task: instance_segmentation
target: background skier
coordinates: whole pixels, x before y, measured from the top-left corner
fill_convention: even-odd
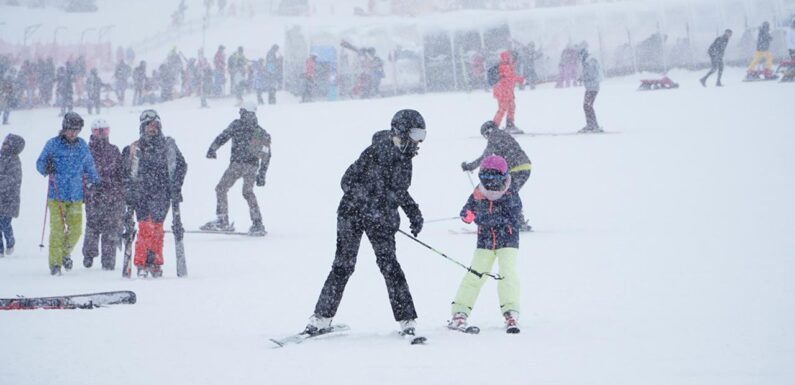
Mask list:
[[[22,171],[19,155],[24,148],[25,142],[23,138],[13,134],[8,134],[4,140],[0,149],[0,257],[12,254],[15,244],[15,239],[11,222],[13,218],[19,217],[20,199],[20,193],[22,177]]]
[[[271,156],[271,137],[263,128],[258,125],[256,114],[257,105],[252,102],[247,102],[240,109],[240,118],[233,121],[212,143],[207,153],[207,158],[216,159],[216,153],[218,149],[231,139],[232,144],[230,164],[216,187],[217,205],[216,213],[219,218],[202,226],[201,229],[207,231],[235,231],[233,226],[228,220],[228,191],[238,179],[243,178],[243,195],[249,207],[249,212],[252,224],[249,230],[250,235],[262,236],[266,234],[256,196],[253,191],[254,184],[261,186],[265,186],[265,179]]]
[[[584,98],[583,107],[586,119],[586,126],[579,131],[582,133],[596,133],[603,132],[603,129],[599,126],[593,106],[596,98],[600,90],[600,84],[603,77],[600,64],[596,58],[589,55],[584,48],[581,52],[583,70],[582,79],[586,90]]]
[[[67,270],[72,268],[71,252],[82,234],[83,221],[84,181],[85,176],[89,187],[99,182],[92,156],[84,140],[78,136],[84,124],[82,117],[74,112],[67,112],[63,118],[62,127],[58,135],[47,142],[36,162],[38,172],[45,176],[49,176],[48,191],[48,208],[50,212],[49,267],[52,275],[61,275],[61,267]]]
[[[700,79],[702,86],[706,87],[706,81],[713,73],[717,71],[717,79],[716,86],[722,87],[721,79],[724,67],[724,63],[723,61],[724,55],[728,42],[732,35],[732,29],[727,29],[724,34],[714,40],[714,42],[709,47],[708,52],[711,62],[711,69],[704,77]]]
[[[101,265],[103,270],[114,270],[116,260],[116,249],[119,245],[124,208],[121,153],[117,147],[109,142],[110,126],[104,119],[97,119],[92,124],[92,129],[89,146],[100,180],[99,184],[86,189],[86,231],[83,244],[84,267],[89,268],[93,265],[93,261],[100,253],[98,249],[101,241]]]
[[[761,60],[765,59],[764,68],[761,75],[765,79],[774,77],[772,72],[773,56],[769,49],[773,38],[770,32],[770,24],[765,20],[758,30],[756,50],[752,60],[747,69],[747,78],[752,79],[761,77],[756,69]]]
[[[462,162],[461,167],[463,171],[471,172],[479,167],[482,160],[491,155],[497,155],[505,159],[508,163],[509,171],[512,180],[510,187],[513,192],[518,195],[518,193],[530,177],[532,169],[532,164],[528,156],[517,141],[509,134],[499,129],[493,121],[486,121],[480,128],[481,135],[487,139],[487,145],[481,156],[471,162]],[[532,229],[520,211],[521,221],[521,225],[516,227],[521,231],[531,231]]]
[[[500,54],[499,75],[499,80],[493,89],[493,96],[498,100],[498,109],[493,120],[498,127],[501,123],[503,118],[507,114],[506,125],[505,130],[512,133],[523,133],[514,125],[515,103],[514,87],[518,84],[524,82],[524,78],[517,75],[514,70],[514,65],[511,53],[509,51],[505,51]]]
[[[138,223],[138,238],[136,238],[134,263],[139,277],[146,277],[149,273],[154,277],[162,276],[164,230],[163,225],[172,201],[182,202],[181,190],[187,169],[185,160],[173,139],[163,135],[161,121],[156,111],[150,109],[142,112],[140,116],[140,139],[125,147],[122,153],[124,190],[126,204],[133,209]]]
[[[418,146],[425,138],[425,121],[416,110],[400,110],[393,117],[390,130],[380,131],[374,134],[372,143],[346,171],[341,181],[341,186],[344,193],[337,211],[337,247],[334,262],[318,299],[314,313],[304,332],[311,335],[319,333],[331,326],[331,320],[335,316],[348,280],[353,273],[362,235],[366,234],[372,245],[376,256],[376,261],[385,280],[394,318],[399,324],[403,333],[414,335],[417,315],[405,276],[395,254],[395,234],[399,228],[400,220],[397,208],[401,207],[409,219],[412,234],[417,235],[422,230],[423,220],[419,207],[408,192],[412,176],[412,158],[417,155]]]

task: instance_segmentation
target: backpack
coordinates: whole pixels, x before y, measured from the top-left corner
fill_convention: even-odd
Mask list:
[[[487,81],[489,86],[493,86],[497,84],[499,82],[500,78],[499,68],[499,64],[496,64],[488,68],[487,75]]]

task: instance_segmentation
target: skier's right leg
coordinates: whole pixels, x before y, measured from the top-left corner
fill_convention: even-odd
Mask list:
[[[497,99],[498,105],[498,109],[493,119],[493,122],[499,127],[503,119],[503,118],[508,111],[509,103],[508,105],[507,101],[501,99]]]
[[[452,304],[451,309],[451,314],[462,313],[469,315],[479,295],[481,289],[488,277],[486,276],[479,277],[467,271],[462,280]],[[479,248],[475,250],[471,266],[472,269],[479,272],[490,272],[497,256],[496,252],[491,250]]]
[[[495,251],[495,255],[499,262],[499,273],[504,279],[498,281],[498,293],[501,312],[504,313],[511,311],[520,312],[520,287],[517,268],[518,248],[500,248]]]
[[[209,222],[201,227],[202,230],[218,231],[225,230],[232,230],[228,218],[228,192],[234,184],[242,175],[240,164],[236,163],[230,163],[229,167],[225,171],[221,179],[218,183],[215,189],[217,200],[216,215],[217,213],[217,220]]]
[[[85,236],[83,240],[83,246],[82,251],[84,258],[84,263],[83,261],[85,267],[91,267],[94,259],[99,255],[99,251],[100,231],[92,226],[88,224],[85,231]]]
[[[53,267],[59,267],[63,265],[63,258],[68,254],[65,254],[66,236],[65,231],[66,227],[65,222],[64,211],[63,202],[62,202],[51,199],[47,202],[50,213],[49,258],[49,266],[52,270]]]
[[[328,318],[334,317],[342,298],[344,290],[348,280],[354,271],[358,252],[363,232],[360,219],[350,214],[340,214],[337,220],[337,242],[335,258],[330,272],[325,282],[315,307],[314,314],[319,317]]]

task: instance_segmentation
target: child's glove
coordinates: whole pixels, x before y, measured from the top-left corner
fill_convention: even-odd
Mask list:
[[[468,224],[470,224],[474,221],[475,217],[475,216],[474,212],[470,210],[466,210],[464,215],[461,216],[462,221]]]

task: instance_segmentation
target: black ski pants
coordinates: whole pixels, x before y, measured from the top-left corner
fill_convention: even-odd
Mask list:
[[[355,214],[342,214],[338,216],[336,253],[332,268],[326,280],[317,302],[314,313],[319,316],[330,318],[334,317],[341,301],[345,287],[354,270],[358,251],[360,246],[362,235],[366,234],[372,245],[376,256],[376,262],[385,280],[389,298],[395,320],[398,321],[418,318],[404,273],[395,255],[395,232],[382,226],[370,224]]]
[[[703,78],[705,82],[713,73],[717,71],[717,84],[721,83],[722,74],[724,69],[723,59],[718,57],[711,57],[711,69]]]
[[[591,128],[595,128],[599,127],[597,121],[595,112],[593,106],[596,98],[598,94],[598,91],[586,91],[583,106],[586,118],[587,127]]]

